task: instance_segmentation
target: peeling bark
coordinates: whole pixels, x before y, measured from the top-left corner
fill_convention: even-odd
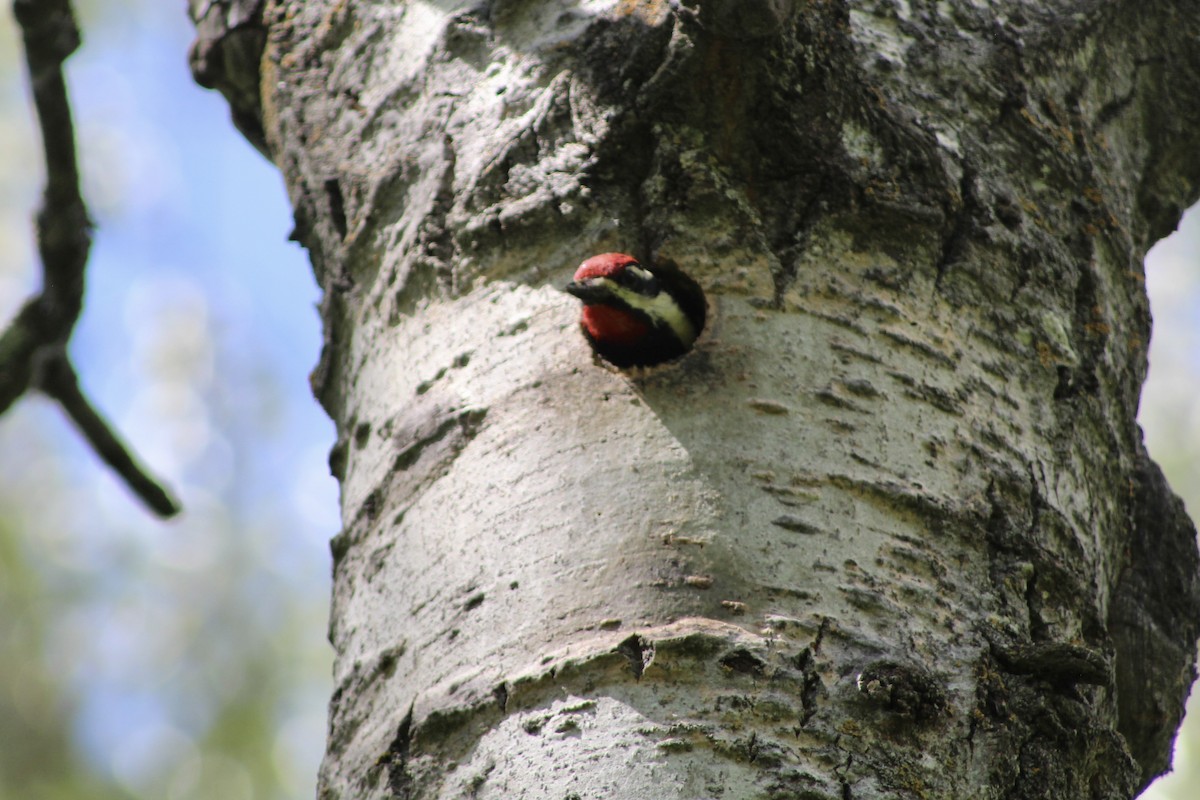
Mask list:
[[[1200,598],[1195,530],[1144,450],[1135,419],[1151,322],[1141,274],[1144,251],[1172,228],[1200,185],[1200,10],[1192,3],[1106,2],[663,2],[624,0],[365,3],[271,1],[253,18],[265,33],[258,75],[239,72],[224,83],[261,86],[252,124],[283,173],[321,286],[326,344],[312,384],[340,430],[331,465],[341,481],[344,529],[336,539],[331,638],[338,654],[322,798],[446,797],[1127,798],[1164,768],[1194,666]],[[660,369],[620,372],[596,362],[576,328],[577,306],[558,289],[584,257],[610,249],[681,265],[707,292],[710,320],[693,353]]]

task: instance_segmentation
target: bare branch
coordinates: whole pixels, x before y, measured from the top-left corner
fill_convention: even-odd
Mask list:
[[[100,455],[147,505],[162,517],[179,512],[177,501],[142,469],[79,389],[75,370],[66,357],[66,345],[82,309],[85,269],[91,242],[92,225],[80,190],[73,124],[61,63],[80,45],[80,35],[69,0],[13,0],[14,15],[22,31],[34,103],[42,135],[47,177],[42,204],[36,218],[38,248],[43,270],[42,292],[30,299],[0,337],[0,414],[31,388],[39,388],[58,401]]]
[[[147,473],[105,420],[94,408],[79,386],[75,371],[65,353],[60,351],[38,367],[37,387],[60,404],[100,457],[124,480],[127,485],[149,508],[162,517],[171,517],[180,511],[179,503],[168,490]]]

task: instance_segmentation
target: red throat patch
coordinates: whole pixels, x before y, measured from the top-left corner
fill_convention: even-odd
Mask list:
[[[597,341],[612,345],[633,346],[639,343],[649,330],[649,325],[636,316],[624,310],[604,305],[585,305],[582,311],[582,324],[590,336]]]

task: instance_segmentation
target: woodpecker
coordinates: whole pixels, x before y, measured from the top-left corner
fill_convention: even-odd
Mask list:
[[[617,367],[648,366],[679,357],[690,349],[704,324],[705,308],[703,293],[695,282],[667,263],[650,270],[628,254],[607,253],[591,257],[582,263],[564,290],[583,301],[581,327],[585,336],[598,354]]]

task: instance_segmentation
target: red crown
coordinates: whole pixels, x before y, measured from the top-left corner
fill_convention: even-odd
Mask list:
[[[611,277],[620,272],[630,265],[639,265],[638,260],[629,255],[613,252],[594,256],[584,261],[579,267],[574,275],[574,281],[580,281],[600,277]]]

